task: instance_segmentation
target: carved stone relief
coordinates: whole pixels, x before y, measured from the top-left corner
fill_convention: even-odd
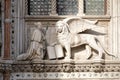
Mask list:
[[[42,60],[45,54],[44,52],[45,46],[44,42],[45,44],[44,40],[45,42],[45,36],[43,31],[41,22],[37,22],[35,23],[34,23],[36,28],[35,29],[32,34],[30,41],[30,44],[28,50],[27,49],[26,53],[22,54],[17,57],[17,60],[28,60],[37,59],[41,59]]]
[[[76,19],[68,18],[61,20],[59,19],[66,18],[63,16],[56,15],[56,6],[58,6],[54,3],[58,0],[52,0],[52,11],[47,18],[47,16],[31,16],[27,15],[28,7],[25,10],[25,5],[28,6],[27,0],[11,0],[11,41],[10,39],[11,45],[11,59],[13,60],[0,60],[0,80],[4,79],[4,72],[7,72],[11,74],[5,74],[6,75],[11,78],[9,79],[12,80],[64,80],[71,80],[75,79],[88,80],[120,80],[120,62],[116,60],[115,62],[113,58],[117,59],[116,56],[119,57],[119,52],[120,52],[118,43],[119,45],[120,41],[118,35],[119,37],[119,6],[118,6],[120,2],[119,0],[113,1],[115,0],[105,0],[106,5],[107,9],[105,13],[106,13],[106,15],[98,16],[97,17],[91,16],[90,17],[86,15],[84,17],[83,7],[84,9],[83,2],[85,0],[77,0],[79,1],[78,10],[79,8],[77,16],[78,15],[85,19]],[[32,34],[35,30],[35,24],[33,24],[37,22],[41,22],[43,26],[43,32],[45,39],[45,55],[44,59],[33,60],[23,61],[14,61],[14,60],[18,55],[26,53],[31,43],[31,38]],[[58,34],[62,33],[63,31],[59,29],[60,30],[56,29],[62,24],[62,30],[66,25],[68,29],[69,30],[64,32],[70,32],[71,35],[66,37],[65,34],[62,40]],[[99,19],[98,21],[94,21],[84,20],[86,19],[90,19],[92,20]],[[70,41],[74,43],[70,46],[72,44],[65,44]],[[58,20],[62,21],[59,25],[57,21]],[[103,49],[99,44],[99,40],[102,45]],[[92,48],[90,47],[98,45],[97,46],[97,50],[96,47]],[[110,55],[106,54],[106,49]],[[90,41],[93,37],[94,41]],[[96,35],[98,40],[96,42]],[[107,17],[105,16],[110,15]],[[88,40],[88,42],[85,41]],[[75,47],[72,46],[75,45]],[[64,0],[59,0],[62,1]],[[77,31],[78,33],[75,32]],[[84,35],[86,36],[81,36]],[[82,44],[77,44],[80,43]],[[91,44],[92,46],[89,45]]]
[[[46,49],[47,47],[48,46],[52,44],[52,43],[56,41],[56,34],[54,24],[55,26],[55,22],[41,22],[43,27],[42,27],[45,40],[44,43]],[[31,42],[31,37],[33,32],[34,32],[36,26],[35,23],[37,22],[26,22],[26,24],[24,28],[24,36],[25,34],[24,39],[24,49],[23,54],[24,52],[25,54],[28,49]],[[45,53],[45,59],[47,59],[47,55],[49,54],[46,54],[46,50],[44,51]],[[22,54],[21,52],[20,54]]]
[[[102,41],[100,41],[100,38],[101,38],[103,37],[102,36],[107,35],[105,28],[106,27],[99,26],[95,24],[97,23],[95,20],[95,22],[87,20],[84,20],[78,17],[74,17],[70,18],[67,18],[57,22],[56,25],[57,36],[59,44],[61,44],[64,49],[65,47],[66,52],[65,55],[65,59],[71,59],[72,56],[71,51],[71,47],[74,47],[79,46],[84,44],[86,49],[86,52],[84,52],[86,56],[86,57],[83,58],[89,59],[90,58],[92,54],[91,49],[95,50],[95,52],[96,50],[98,55],[99,56],[95,57],[95,61],[96,59],[99,60],[103,59],[103,53],[105,53],[111,56],[116,57],[112,54],[111,54],[107,51],[106,50],[103,45],[103,43],[104,39],[102,39]],[[101,36],[101,37],[100,37],[97,36]]]
[[[114,57],[116,56],[108,52],[105,43],[105,37],[107,37],[107,31],[106,26],[108,26],[107,24],[102,22],[96,21],[85,20],[78,17],[70,17],[65,19],[64,19],[57,22],[42,22],[43,26],[43,33],[45,37],[45,43],[46,53],[44,54],[48,55],[44,58],[47,59],[64,59],[64,58],[68,60],[70,59],[81,60],[93,59],[96,60],[102,60],[106,58],[103,56],[107,55],[103,53],[107,53],[108,56],[109,55]],[[27,50],[29,45],[30,45],[30,39],[33,32],[35,28],[34,25],[35,22],[28,22],[25,28],[25,51]],[[101,25],[103,26],[100,26]],[[73,48],[70,48],[71,47]]]
[[[54,61],[45,60],[47,61],[29,62],[16,62],[12,64],[12,66],[7,68],[7,69],[10,68],[12,73],[11,75],[11,79],[15,80],[20,79],[22,80],[27,79],[49,79],[47,80],[51,79],[55,79],[57,80],[61,79],[65,80],[68,79],[72,80],[73,78],[76,79],[83,79],[87,80],[85,79],[93,80],[94,77],[95,80],[99,78],[100,79],[104,79],[106,80],[107,77],[108,80],[110,79],[114,79],[119,80],[120,75],[119,70],[120,72],[120,66],[116,63],[118,62],[104,62],[106,63],[105,66],[103,61],[103,63],[99,62],[87,61],[86,62],[80,61],[74,61],[70,62],[62,61],[57,61],[57,63],[54,59]],[[6,65],[6,67],[8,66],[10,65]]]

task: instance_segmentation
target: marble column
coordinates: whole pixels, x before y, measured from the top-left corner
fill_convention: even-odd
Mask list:
[[[120,0],[111,0],[110,5],[111,5],[110,8],[111,13],[110,11],[111,18],[110,25],[110,31],[109,29],[110,33],[109,31],[110,35],[110,39],[109,37],[110,43],[109,45],[111,46],[110,49],[111,53],[115,54],[119,59],[120,61],[120,48],[119,50],[120,46]]]
[[[10,72],[11,71],[7,70],[3,72],[3,80],[10,80]]]
[[[15,27],[18,27],[18,30],[16,38],[17,36],[20,37],[16,39],[19,39],[16,41],[19,41],[17,47],[18,45],[19,51],[17,52],[22,53],[23,53],[24,47],[24,35],[25,37],[24,32],[24,24],[25,20],[24,22],[24,17],[25,5],[24,7],[25,3],[24,2],[26,1],[22,0],[17,0],[18,4],[18,8],[17,6],[18,12],[17,17],[19,18],[15,18],[18,20],[17,23],[18,26]]]
[[[14,46],[15,46],[13,51],[14,51],[15,54],[11,55],[12,58],[17,58],[15,57],[19,55],[19,54],[24,52],[24,24],[25,20],[24,22],[25,8],[25,0],[15,0],[14,3],[14,5],[16,5],[14,9],[15,9],[14,16],[13,15],[14,23],[14,32],[15,30],[14,34],[14,38],[15,42]]]
[[[78,12],[77,16],[83,16],[84,14],[84,0],[78,0]]]
[[[57,11],[56,8],[57,10],[56,5],[57,7],[56,3],[56,0],[51,0],[51,6],[52,10],[51,8],[51,14],[49,15],[53,16],[58,15],[56,11]]]
[[[4,54],[3,58],[6,59],[10,59],[10,26],[11,28],[10,21],[11,21],[10,18],[10,2],[11,4],[10,0],[4,0],[4,4],[5,2],[4,7],[4,20],[5,18],[4,27]]]

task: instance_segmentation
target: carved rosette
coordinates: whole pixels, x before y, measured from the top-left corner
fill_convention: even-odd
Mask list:
[[[35,72],[44,72],[45,66],[44,64],[35,64],[31,65],[31,67],[34,73]]]

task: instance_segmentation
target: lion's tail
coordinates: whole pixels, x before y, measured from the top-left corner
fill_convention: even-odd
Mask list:
[[[104,47],[101,41],[96,37],[95,37],[97,41],[97,44],[103,49],[104,53],[106,53],[108,55],[116,58],[116,56],[111,53],[106,49]]]

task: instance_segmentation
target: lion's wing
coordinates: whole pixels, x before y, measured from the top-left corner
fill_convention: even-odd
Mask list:
[[[78,17],[74,17],[72,18],[67,18],[63,20],[64,22],[68,23],[70,32],[73,33],[80,33],[90,29],[93,30],[97,31],[98,32],[102,31],[99,29],[103,28],[103,27],[96,25],[97,21],[93,21],[82,19]],[[104,33],[103,31],[102,33]]]
[[[62,21],[66,21],[68,24],[69,25],[69,29],[71,33],[80,33],[80,32],[83,32],[89,29],[91,29],[97,26],[95,26],[96,21],[89,21],[89,20],[85,20],[80,18],[68,18],[68,19],[66,18],[65,20]],[[68,21],[67,21],[68,20]]]

